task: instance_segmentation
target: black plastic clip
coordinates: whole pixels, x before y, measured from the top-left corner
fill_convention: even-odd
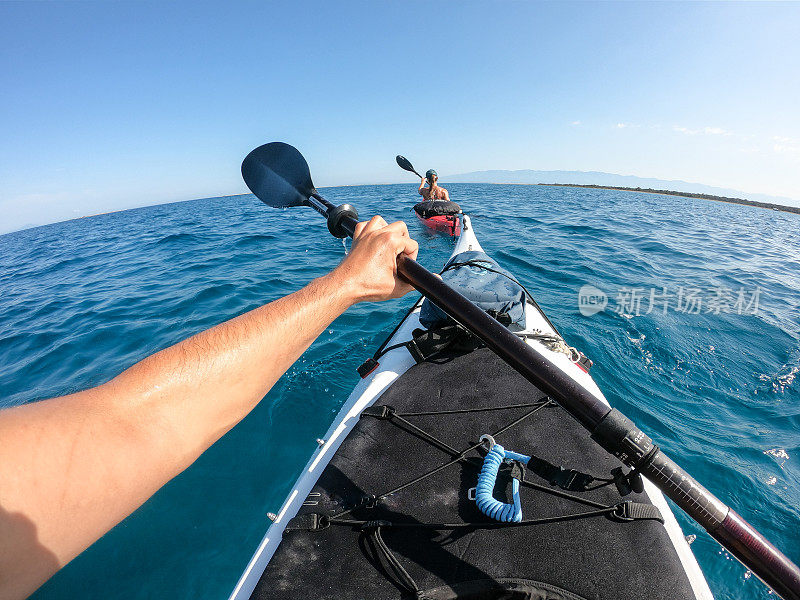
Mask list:
[[[286,531],[318,531],[326,529],[330,526],[330,521],[328,516],[316,513],[308,513],[306,514],[298,515],[292,519],[290,521],[286,528]]]
[[[628,474],[628,478],[629,484],[633,492],[640,494],[644,492],[644,485],[643,480],[641,474],[638,470],[634,469]]]
[[[617,467],[611,471],[614,483],[620,496],[625,496],[633,492],[638,493],[642,493],[644,489],[643,481],[640,473],[636,469],[632,470],[628,473],[624,473],[622,467]]]
[[[556,468],[552,468],[550,474],[545,476],[550,484],[561,488],[565,490],[574,491],[585,491],[594,480],[592,476],[573,469],[565,469],[562,465]]]
[[[389,527],[393,524],[389,521],[383,520],[371,520],[373,521],[368,521],[361,525],[361,530],[363,531],[372,529],[376,529],[382,527]]]
[[[574,361],[578,366],[588,373],[593,365],[593,361],[586,356],[583,352],[578,351],[578,359]]]
[[[379,366],[379,362],[375,358],[371,357],[364,361],[357,369],[358,373],[362,379],[366,378],[370,374]]]

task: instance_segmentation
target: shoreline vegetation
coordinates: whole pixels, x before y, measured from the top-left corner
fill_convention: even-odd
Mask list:
[[[659,194],[701,199],[738,204],[799,214],[800,214],[800,207],[795,207],[762,202],[748,200],[746,199],[721,196],[707,194],[645,188],[640,188],[609,186],[589,184],[571,184],[549,183],[540,183],[535,185],[559,187],[570,187],[596,189],[603,189],[633,192]]]

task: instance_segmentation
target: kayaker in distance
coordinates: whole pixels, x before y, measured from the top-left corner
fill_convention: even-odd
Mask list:
[[[396,261],[400,253],[416,258],[418,246],[402,221],[388,225],[379,215],[356,226],[352,251],[333,271],[313,281],[301,290],[208,329],[140,361],[106,383],[74,394],[0,410],[0,599],[25,599],[62,567],[145,502],[166,483],[190,466],[202,453],[245,417],[327,326],[355,302],[380,301],[402,296],[414,288],[397,278]]]
[[[436,171],[430,168],[426,173],[426,176],[421,181],[418,192],[426,201],[437,200],[444,200],[449,201],[449,192],[444,188],[437,185],[438,175]],[[429,187],[425,187],[426,181],[429,185]]]

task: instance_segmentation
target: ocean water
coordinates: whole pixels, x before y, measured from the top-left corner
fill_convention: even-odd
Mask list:
[[[612,403],[631,417],[677,461],[796,561],[800,562],[800,221],[799,215],[673,196],[568,188],[463,184],[447,186],[469,214],[484,248],[530,289],[570,343],[594,359],[593,375]],[[0,406],[14,405],[75,391],[106,381],[141,358],[201,330],[295,290],[335,266],[344,255],[343,243],[330,237],[320,216],[308,209],[272,210],[248,195],[162,205],[66,222],[0,236]],[[34,598],[226,598],[268,526],[267,512],[278,510],[294,479],[358,379],[355,369],[373,351],[416,295],[393,302],[357,305],[334,322],[245,420],[140,509],[46,583]],[[405,219],[420,244],[420,262],[437,271],[451,251],[452,241],[424,231],[410,212],[414,189],[411,185],[337,188],[322,191],[332,202],[353,202],[365,217],[379,212],[389,219]],[[679,511],[684,533],[698,536],[692,547],[718,599],[768,598],[767,589]],[[607,297],[606,309],[587,317],[578,310],[579,289],[591,284]]]

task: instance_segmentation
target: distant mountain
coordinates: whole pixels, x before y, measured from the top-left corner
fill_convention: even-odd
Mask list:
[[[535,170],[488,170],[441,177],[443,182],[462,183],[503,183],[526,184],[551,183],[570,184],[591,184],[604,186],[661,189],[733,197],[788,206],[800,207],[800,200],[761,194],[753,194],[735,190],[676,180],[665,180],[593,171]]]

